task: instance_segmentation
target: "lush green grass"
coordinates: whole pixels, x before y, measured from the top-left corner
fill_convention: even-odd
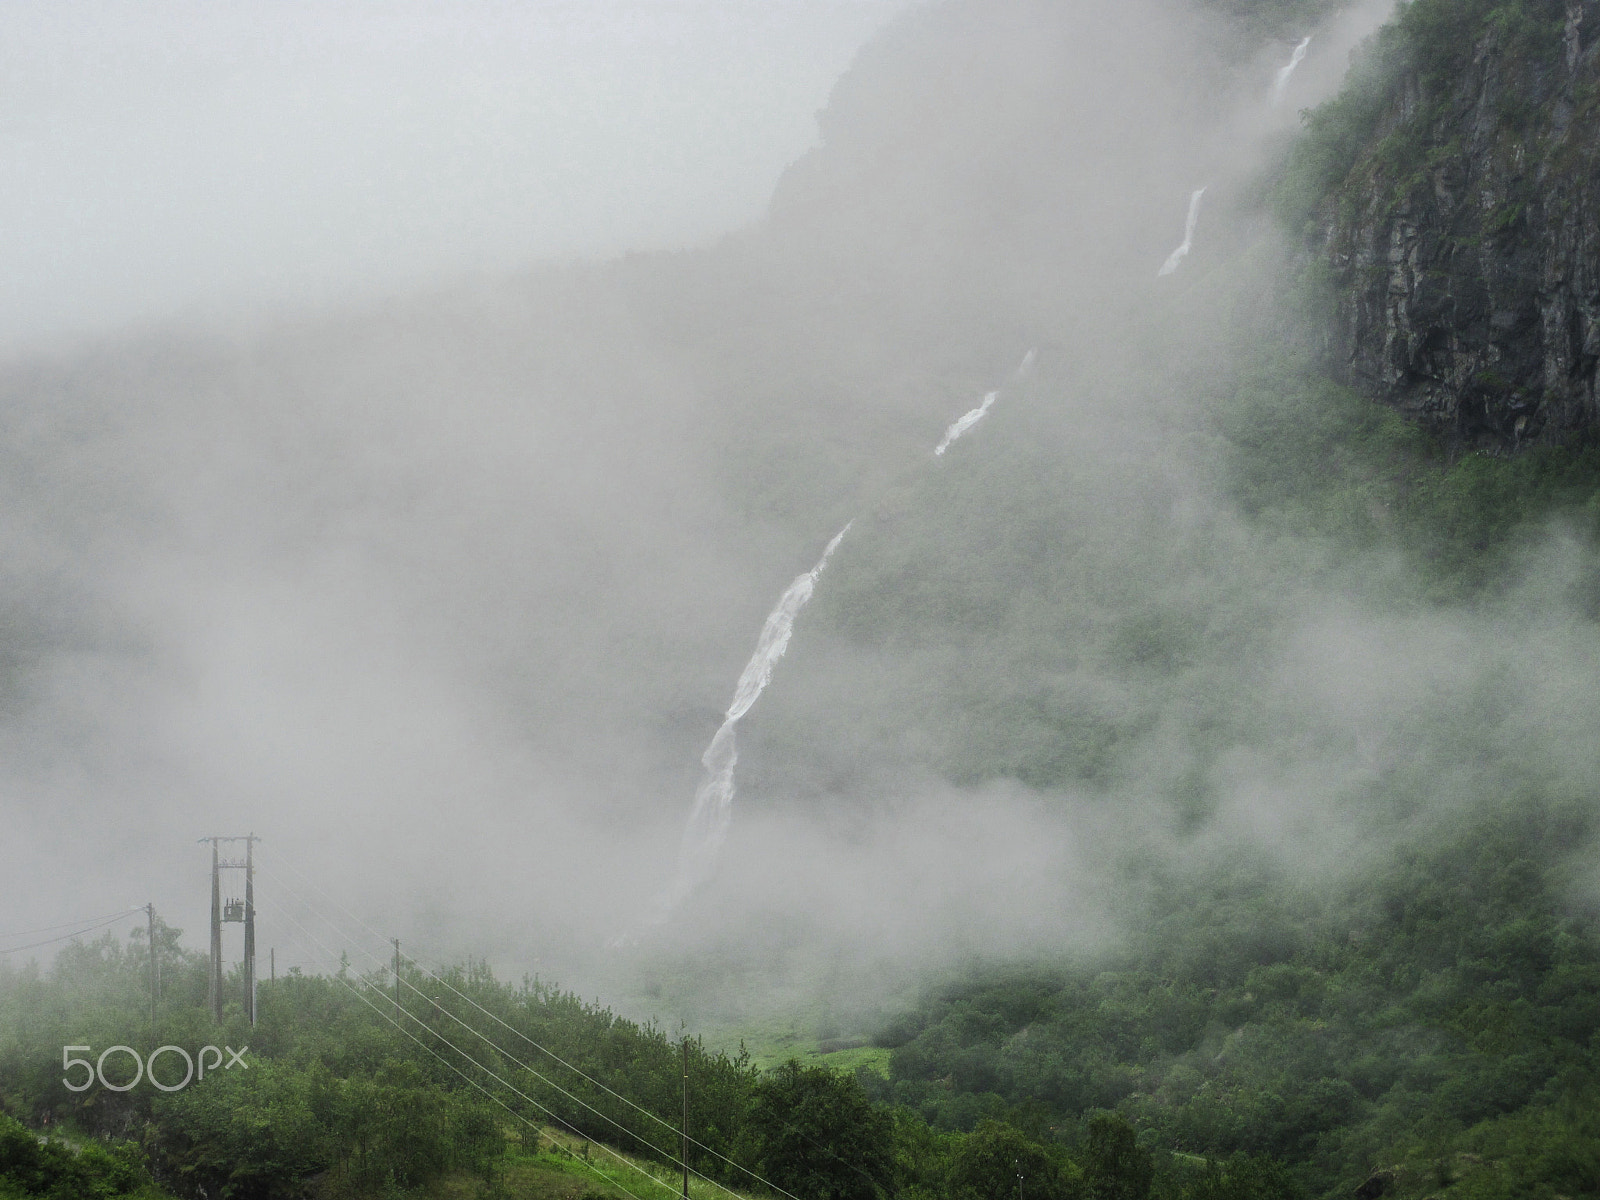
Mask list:
[[[539,1148],[523,1150],[523,1137],[511,1134],[508,1155],[500,1161],[492,1182],[470,1172],[455,1171],[432,1181],[412,1193],[418,1200],[579,1200],[583,1197],[623,1200],[630,1195],[646,1200],[671,1200],[682,1195],[682,1178],[674,1169],[631,1156],[613,1154],[600,1144],[577,1139],[548,1127],[538,1132]],[[690,1176],[689,1187],[690,1200],[730,1200],[750,1194]]]
[[[628,1194],[665,1200],[680,1188],[671,1127],[682,1079],[678,1054],[651,1059],[657,1036],[549,989],[506,989],[478,970],[458,980],[480,1001],[563,1047],[566,1055],[646,1101],[654,1085],[672,1100],[667,1128],[639,1136],[615,1127],[597,1137],[570,1128],[595,1116],[571,1119],[565,1132],[534,1131],[387,1029],[383,1020],[334,980],[303,977],[264,992],[259,1055],[247,1073],[221,1074],[176,1094],[70,1094],[61,1090],[57,1066],[34,1076],[17,1065],[52,1061],[47,1047],[60,1044],[54,1024],[30,1027],[13,1001],[26,992],[27,1008],[69,1009],[63,988],[90,982],[99,999],[76,1005],[77,1018],[93,1013],[100,1027],[134,1029],[145,1021],[139,966],[101,943],[69,955],[69,972],[0,974],[0,1056],[9,1104],[34,1113],[47,1106],[80,1122],[141,1130],[142,1144],[54,1153],[55,1166],[70,1173],[104,1166],[118,1185],[109,1195],[139,1194],[148,1162],[190,1195],[199,1189],[244,1200],[279,1200],[314,1185],[327,1200],[367,1200],[390,1195],[578,1197]],[[863,1087],[872,1072],[847,1073],[792,1061],[762,1076],[695,1043],[696,1069],[704,1076],[693,1107],[695,1139],[721,1149],[716,1157],[692,1148],[696,1168],[734,1185],[747,1167],[804,1200],[877,1200],[889,1193],[911,1200],[982,1200],[1015,1161],[1027,1161],[1039,1200],[1085,1200],[1086,1191],[1135,1185],[1129,1200],[1143,1200],[1156,1179],[1170,1200],[1207,1200],[1199,1175],[1137,1144],[1135,1131],[1121,1118],[1085,1113],[1074,1150],[1047,1132],[987,1122],[967,1134],[933,1130],[910,1110],[876,1107]],[[561,1102],[534,1079],[502,1060],[498,1068],[552,1109]],[[7,1144],[18,1160],[38,1152],[34,1135],[16,1125]],[[503,1086],[485,1085],[515,1110],[535,1106]],[[656,1142],[653,1153],[615,1149],[629,1140]],[[726,1190],[692,1183],[695,1200]],[[29,1194],[95,1195],[94,1190],[40,1192],[25,1182]],[[1282,1200],[1278,1191],[1256,1189],[1239,1195]],[[719,1091],[714,1067],[734,1063]]]
[[[668,1200],[682,1194],[682,1178],[677,1168],[626,1154],[550,1127],[539,1130],[534,1148],[530,1132],[524,1127],[514,1152],[502,1161],[497,1186],[505,1196],[519,1200],[564,1200],[589,1193],[617,1197],[632,1194],[646,1200]],[[690,1200],[729,1200],[749,1193],[691,1175],[689,1182]],[[441,1197],[474,1196],[479,1182],[466,1176],[456,1176],[438,1193]]]
[[[790,1019],[775,1018],[755,1019],[734,1025],[713,1028],[704,1034],[707,1045],[728,1054],[747,1053],[752,1066],[762,1071],[774,1069],[790,1059],[797,1059],[807,1065],[823,1065],[851,1074],[861,1066],[886,1076],[889,1057],[888,1051],[871,1043],[870,1031],[864,1030],[853,1036],[823,1038],[815,1035],[815,1021],[797,1017]]]

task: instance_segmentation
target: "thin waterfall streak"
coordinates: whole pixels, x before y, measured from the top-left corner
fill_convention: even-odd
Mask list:
[[[1158,272],[1158,277],[1169,275],[1176,271],[1182,259],[1188,255],[1192,247],[1193,239],[1197,224],[1201,200],[1207,188],[1201,187],[1192,193],[1187,217],[1183,242],[1168,258]]]
[[[699,882],[718,854],[731,824],[731,807],[735,792],[734,775],[737,762],[736,719],[728,719],[717,731],[702,758],[702,764],[705,772],[684,830],[680,847],[680,881],[687,880],[689,886]]]
[[[957,440],[983,418],[1000,394],[999,389],[986,394],[980,405],[964,414],[949,426],[934,451],[934,456],[942,456],[953,442]],[[1036,350],[1030,348],[1012,375],[1012,380],[1020,380],[1028,374],[1036,358]]]
[[[734,698],[725,715],[726,722],[736,722],[749,710],[769,682],[773,668],[785,652],[792,633],[793,621],[812,595],[821,573],[851,525],[847,524],[828,544],[820,560],[812,570],[797,577],[785,591],[765,622],[754,653],[744,669],[736,687]]]
[[[812,596],[827,563],[853,525],[851,521],[830,540],[814,568],[792,580],[763,624],[754,653],[743,669],[723,721],[701,759],[704,773],[683,831],[676,876],[652,904],[647,923],[660,926],[689,894],[710,876],[731,827],[737,760],[736,728],[770,682],[774,666],[783,657],[792,636],[794,620]],[[939,456],[986,414],[1001,392],[990,391],[979,405],[950,425],[934,453]],[[1036,351],[1030,348],[1011,376],[1012,382],[1025,378],[1035,363]],[[613,945],[627,944],[627,936],[614,940]]]
[[[1311,39],[1309,34],[1297,45],[1288,64],[1278,70],[1275,77],[1275,82],[1272,97],[1272,104],[1277,104],[1281,99],[1291,75],[1304,59]]]
[[[978,423],[986,414],[998,395],[998,391],[991,391],[985,395],[980,405],[964,414],[948,427],[934,451],[935,456],[942,456],[951,444]]]
[[[652,906],[651,922],[660,925],[692,890],[710,876],[731,826],[737,760],[736,725],[755,703],[771,679],[773,668],[785,653],[792,634],[794,620],[811,597],[827,563],[853,525],[851,521],[832,538],[814,567],[791,582],[765,621],[753,655],[742,672],[724,720],[702,757],[704,773],[682,835],[677,876]]]

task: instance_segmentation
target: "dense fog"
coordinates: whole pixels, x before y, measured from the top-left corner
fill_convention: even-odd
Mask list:
[[[1265,212],[1261,192],[1307,107],[1337,90],[1351,50],[1389,5],[1315,6],[1247,46],[1217,7],[1150,0],[914,4],[867,41],[819,114],[820,143],[787,166],[759,223],[735,229],[754,159],[729,164],[727,232],[696,248],[521,266],[541,238],[498,215],[450,265],[483,277],[380,300],[216,323],[197,318],[14,351],[0,372],[3,697],[0,858],[19,928],[149,900],[200,945],[208,899],[203,834],[261,834],[262,947],[314,970],[337,961],[274,914],[299,872],[377,929],[437,958],[472,956],[711,1020],[743,1004],[828,989],[874,1001],[928,966],[979,956],[1092,952],[1134,927],[1159,880],[1254,862],[1314,891],[1466,809],[1537,781],[1555,795],[1593,794],[1596,639],[1585,605],[1588,554],[1555,529],[1498,592],[1442,600],[1392,546],[1341,555],[1322,536],[1241,508],[1215,404],[1316,337],[1287,317],[1294,252]],[[708,879],[661,914],[707,750],[772,605],[852,519],[758,702],[741,719],[731,829]],[[993,391],[985,416],[936,457],[941,434]],[[694,54],[718,55],[728,29],[710,6]],[[562,249],[618,246],[574,224]],[[695,988],[694,962],[717,964],[715,998]],[[1160,275],[1194,214],[1190,252]],[[224,258],[206,270],[254,278]]]
[[[757,221],[779,171],[817,138],[813,114],[858,46],[909,0],[783,0],[763,5],[715,0],[571,0],[284,4],[101,0],[65,6],[40,0],[10,4],[0,63],[8,86],[0,142],[9,182],[0,199],[0,346],[11,347],[144,321],[251,321],[283,308],[330,308],[461,277],[501,277],[541,258],[688,246]]]

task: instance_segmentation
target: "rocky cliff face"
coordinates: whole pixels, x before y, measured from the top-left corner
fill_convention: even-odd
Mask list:
[[[1419,33],[1401,50],[1385,80],[1381,114],[1357,161],[1321,214],[1320,240],[1335,281],[1334,364],[1347,382],[1416,416],[1460,447],[1505,453],[1535,444],[1571,441],[1600,431],[1595,365],[1600,358],[1600,0],[1527,0],[1520,4],[1458,4],[1454,28],[1445,4],[1431,28],[1422,25],[1424,5],[1413,6]]]

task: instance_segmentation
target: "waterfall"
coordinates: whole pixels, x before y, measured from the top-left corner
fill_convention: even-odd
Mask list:
[[[814,568],[796,578],[783,593],[765,621],[754,652],[740,676],[724,720],[701,759],[705,771],[682,836],[677,876],[653,906],[653,921],[660,924],[690,891],[709,876],[731,824],[737,754],[735,730],[738,721],[750,710],[770,680],[773,669],[787,649],[796,616],[812,596],[816,585],[830,558],[852,526],[850,522],[831,539]]]
[[[827,563],[853,525],[851,521],[830,540],[814,568],[792,580],[763,624],[755,649],[740,676],[723,721],[701,759],[704,772],[682,836],[677,872],[672,882],[653,902],[647,923],[661,925],[689,893],[710,876],[731,825],[737,760],[736,725],[755,703],[769,683],[774,668],[787,649],[797,615],[808,602]],[[987,394],[980,405],[949,426],[934,452],[938,456],[982,418],[1000,394],[998,389]],[[1011,381],[1023,379],[1033,367],[1037,351],[1030,349],[1012,374]],[[614,939],[613,946],[627,944],[633,934]]]
[[[999,395],[999,390],[986,393],[980,405],[964,414],[949,426],[934,451],[935,456],[942,456],[951,444],[968,431],[982,419]],[[1031,368],[1036,356],[1036,351],[1030,348],[1012,375],[1013,380],[1024,378]]]
[[[935,456],[942,456],[951,444],[976,424],[987,412],[999,394],[998,391],[991,391],[985,395],[980,405],[964,414],[948,427],[934,451]]]
[[[1308,34],[1295,48],[1288,64],[1277,71],[1272,96],[1272,103],[1276,105],[1280,101],[1290,77],[1303,60],[1306,54],[1311,38]]]
[[[1178,267],[1182,259],[1190,252],[1199,214],[1201,199],[1207,188],[1202,187],[1192,192],[1187,218],[1183,242],[1168,258],[1158,272],[1158,277],[1172,274]]]
[[[830,541],[817,565],[811,571],[797,577],[783,594],[764,624],[754,654],[742,673],[737,685],[734,698],[725,715],[726,729],[748,712],[768,683],[774,666],[784,654],[791,636],[794,618],[811,597],[817,581],[831,556],[851,526],[851,521]]]

